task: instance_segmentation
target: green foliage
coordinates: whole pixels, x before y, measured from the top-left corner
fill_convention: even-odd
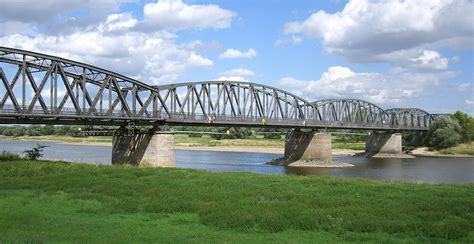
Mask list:
[[[24,153],[26,154],[25,157],[26,159],[31,160],[36,160],[42,157],[43,155],[42,151],[43,153],[44,148],[49,147],[44,145],[38,144],[37,145],[37,146],[29,150],[25,150]]]
[[[404,131],[403,133],[402,131],[402,136],[403,144],[402,142],[403,150],[403,151],[408,152],[413,150],[416,148],[424,145],[425,138],[427,133],[426,132],[412,131]]]
[[[220,127],[218,128],[213,130],[214,132],[221,133],[222,134],[212,134],[211,136],[212,138],[217,140],[226,139],[244,139],[251,138],[253,134],[251,129],[249,128],[235,128],[233,127],[229,128]]]
[[[263,133],[263,138],[266,139],[281,139],[282,137],[282,135],[285,131],[282,129],[262,128],[264,129],[261,129],[261,133]]]
[[[467,114],[460,111],[458,111],[451,115],[451,119],[452,118],[458,122],[461,128],[460,134],[463,142],[467,142],[472,141],[474,140],[474,117],[470,116]]]
[[[22,126],[9,126],[3,130],[3,135],[8,136],[18,137],[23,136],[26,134],[26,127]]]
[[[426,139],[429,146],[438,149],[442,149],[454,146],[461,142],[461,136],[460,134],[461,128],[458,123],[458,122],[447,116],[441,116],[436,118],[431,127],[429,131]]]
[[[12,161],[20,159],[20,156],[17,154],[11,152],[5,151],[1,151],[0,154],[0,161]]]
[[[474,243],[473,207],[474,203],[474,184],[460,185],[441,185],[324,177],[311,177],[264,175],[248,173],[214,173],[203,171],[179,169],[149,169],[120,166],[101,166],[24,160],[0,163],[0,242],[154,242],[216,242],[237,243],[246,242],[329,243],[352,242],[391,243]]]

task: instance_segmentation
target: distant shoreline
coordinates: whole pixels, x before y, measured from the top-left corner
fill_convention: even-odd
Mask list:
[[[250,152],[263,153],[284,154],[284,148],[272,147],[263,147],[249,146],[245,147],[239,146],[179,146],[175,146],[175,150],[186,151],[202,151],[225,152]],[[20,138],[0,137],[0,140],[34,141],[46,141],[59,143],[64,144],[77,145],[100,146],[111,146],[111,142],[72,142],[64,141],[57,139],[31,138]],[[461,157],[470,158],[474,158],[474,155],[460,154],[443,154],[438,151],[430,151],[427,147],[423,147],[415,149],[408,154],[417,157],[430,157],[457,158]],[[365,152],[361,150],[332,148],[332,155],[339,155],[352,156]]]

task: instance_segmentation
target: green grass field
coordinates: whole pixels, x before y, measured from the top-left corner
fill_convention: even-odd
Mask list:
[[[470,155],[474,155],[474,142],[466,142],[468,143],[464,143],[457,145],[457,146],[441,150],[441,153],[444,154],[461,154]]]
[[[281,242],[297,243],[304,242],[404,242],[408,243],[453,241],[468,243],[474,243],[474,184],[464,185],[435,185],[326,177],[311,177],[276,175],[263,175],[248,173],[214,173],[202,171],[181,169],[153,169],[118,166],[101,166],[6,159],[0,162],[0,242],[135,242],[142,241],[166,243],[185,242],[235,242],[266,243]]]

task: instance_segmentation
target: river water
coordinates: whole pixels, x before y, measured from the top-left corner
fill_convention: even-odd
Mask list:
[[[266,153],[198,151],[176,150],[177,167],[182,168],[202,169],[212,171],[242,171],[269,174],[288,174],[321,176],[328,175],[340,177],[356,177],[365,178],[398,180],[433,183],[474,183],[474,158],[442,158],[420,157],[413,159],[373,159],[360,157],[342,156],[334,156],[333,160],[347,162],[355,165],[354,167],[342,168],[294,168],[282,166],[266,165],[266,161],[283,156],[280,154]],[[4,150],[21,154],[24,150],[33,148],[38,143],[48,146],[44,151],[44,159],[59,160],[97,164],[110,164],[111,156],[111,146],[81,145],[57,143],[58,142],[32,141],[0,140],[0,151]]]

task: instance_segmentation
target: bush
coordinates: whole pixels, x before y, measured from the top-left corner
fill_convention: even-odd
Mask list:
[[[26,158],[30,160],[36,160],[42,157],[43,155],[42,153],[43,149],[47,147],[47,146],[39,144],[37,144],[37,146],[29,150],[25,150],[24,153],[26,154],[25,157]]]
[[[38,136],[42,135],[42,133],[41,126],[36,125],[32,125],[28,127],[27,127],[26,131],[26,135],[31,136]]]
[[[264,135],[264,139],[281,139],[281,134],[278,132],[274,132],[272,133],[265,133]]]
[[[3,135],[8,136],[18,137],[23,136],[26,134],[26,127],[22,126],[12,126],[7,128],[3,131]]]
[[[217,140],[226,139],[243,139],[250,138],[253,134],[251,129],[249,128],[235,128],[231,127],[233,128],[218,128],[213,132],[221,133],[223,134],[212,134],[211,136],[212,138]]]
[[[204,135],[203,134],[197,133],[192,133],[188,134],[188,137],[199,138],[200,138]]]
[[[437,118],[430,129],[426,138],[429,146],[436,149],[442,149],[454,146],[461,142],[461,128],[458,123],[458,122],[447,116],[442,116]]]

